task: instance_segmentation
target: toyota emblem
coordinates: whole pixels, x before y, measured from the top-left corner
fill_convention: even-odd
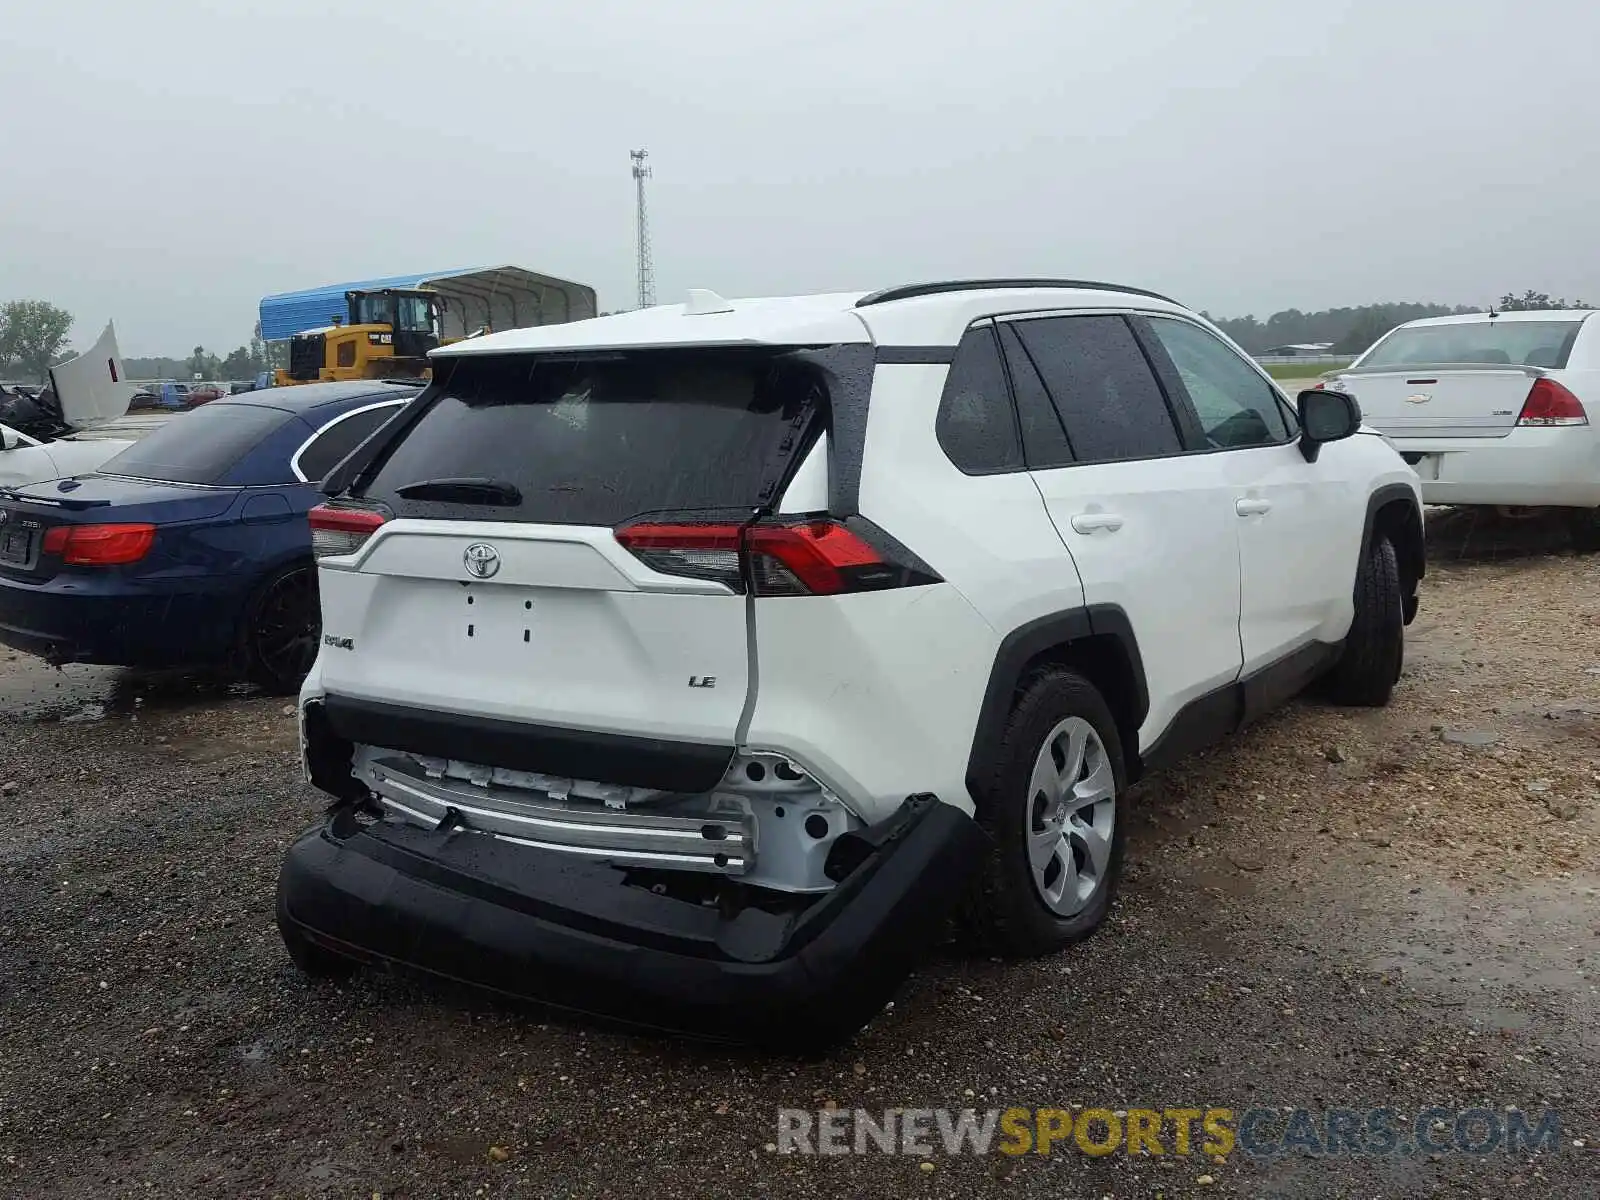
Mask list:
[[[464,566],[468,573],[478,579],[487,579],[493,577],[500,568],[501,562],[499,552],[492,546],[485,543],[473,543],[466,548],[463,555]]]

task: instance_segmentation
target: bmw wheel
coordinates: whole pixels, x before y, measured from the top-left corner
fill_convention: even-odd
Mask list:
[[[296,564],[272,577],[260,588],[247,611],[243,651],[247,678],[274,694],[291,694],[297,691],[315,660],[320,629],[320,616],[315,569],[311,564]]]

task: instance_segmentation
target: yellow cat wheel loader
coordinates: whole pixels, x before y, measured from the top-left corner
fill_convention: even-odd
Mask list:
[[[325,381],[429,377],[428,352],[440,345],[482,333],[586,319],[597,315],[596,293],[591,287],[513,266],[500,266],[357,281],[268,296],[260,304],[260,337],[272,347],[287,345],[287,365],[272,374],[275,387]]]

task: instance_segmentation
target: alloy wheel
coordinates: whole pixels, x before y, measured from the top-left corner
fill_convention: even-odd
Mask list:
[[[1068,717],[1054,727],[1041,746],[1029,781],[1029,802],[1025,808],[1027,853],[1036,891],[1047,908],[1058,917],[1071,918],[1087,907],[1108,877],[1116,813],[1116,785],[1111,761],[1095,728],[1085,718]]]

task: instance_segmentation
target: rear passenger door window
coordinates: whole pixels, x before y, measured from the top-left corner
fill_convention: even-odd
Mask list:
[[[1012,324],[1008,322],[999,325],[999,335],[1011,382],[1027,467],[1032,471],[1070,465],[1075,459],[1060,417],[1051,401],[1035,368]]]
[[[1023,463],[1016,418],[1012,409],[1006,378],[993,326],[986,323],[970,328],[963,337],[952,360],[936,418],[935,432],[938,442],[951,462],[966,475],[984,475],[1023,470]]]
[[[1054,404],[1075,460],[1084,463],[1160,457],[1180,453],[1183,448],[1177,425],[1163,393],[1126,319],[1113,314],[1015,320],[1013,325],[1017,338]]]
[[[1208,448],[1223,449],[1279,444],[1288,440],[1290,433],[1276,389],[1220,339],[1194,324],[1169,318],[1150,317],[1147,324],[1173,364],[1194,409]]]

